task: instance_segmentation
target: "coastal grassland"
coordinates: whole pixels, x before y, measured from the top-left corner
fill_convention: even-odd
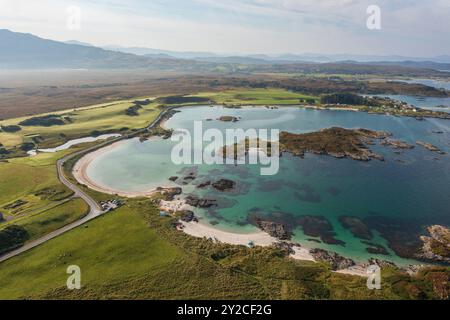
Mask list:
[[[56,160],[71,151],[66,151],[55,153],[43,153],[33,157],[9,159],[8,161],[0,162],[0,211],[5,215],[17,216],[22,214],[27,211],[31,211],[47,205],[53,202],[62,200],[73,194],[71,190],[62,185],[58,180],[55,166]],[[20,205],[13,205],[17,201],[24,202]]]
[[[192,96],[207,97],[219,104],[251,105],[297,105],[303,103],[300,101],[312,100],[316,103],[319,102],[319,97],[315,96],[298,93],[282,89],[275,89],[272,88],[268,89],[243,89],[229,90],[218,92],[200,93]]]
[[[389,271],[381,290],[367,290],[365,278],[332,273],[326,264],[298,261],[286,257],[286,253],[283,249],[255,247],[251,249],[246,247],[217,244],[205,239],[194,238],[172,228],[173,218],[160,216],[151,199],[131,199],[122,207],[44,244],[24,254],[0,264],[0,298],[103,299],[267,299],[399,299],[415,298],[409,292],[420,292],[422,298],[439,298],[434,292],[432,287],[397,271]],[[73,264],[81,267],[82,290],[68,291],[65,286],[67,277],[66,267]]]
[[[64,226],[80,219],[88,213],[89,208],[85,202],[81,199],[70,199],[57,203],[54,205],[32,214],[26,215],[0,225],[0,230],[11,225],[17,225],[23,227],[27,232],[29,237],[28,241],[37,239],[47,234]]]
[[[71,109],[54,113],[59,116],[67,117],[71,120],[63,125],[55,125],[47,127],[41,126],[21,126],[21,131],[13,133],[0,132],[0,142],[7,148],[15,147],[23,143],[37,141],[40,148],[55,146],[63,143],[68,140],[90,135],[94,133],[105,133],[114,131],[138,129],[144,127],[149,123],[156,118],[160,111],[156,108],[157,104],[153,103],[147,105],[143,105],[139,112],[139,116],[130,116],[126,114],[126,110],[133,105],[133,100],[122,101],[76,109]],[[9,125],[16,125],[30,117],[22,117],[1,121],[0,124],[4,126]],[[49,114],[43,114],[39,116],[48,115]]]

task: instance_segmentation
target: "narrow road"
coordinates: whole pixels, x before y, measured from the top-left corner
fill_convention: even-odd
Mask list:
[[[95,200],[66,178],[63,167],[65,162],[81,154],[90,152],[96,150],[105,146],[123,139],[129,138],[145,131],[152,129],[168,112],[172,110],[172,108],[168,108],[161,112],[155,120],[146,127],[135,132],[131,135],[124,136],[107,141],[95,146],[70,154],[58,160],[56,164],[57,170],[57,176],[61,183],[62,183],[74,192],[73,197],[78,197],[84,200],[88,205],[90,209],[89,213],[81,219],[74,222],[52,232],[51,232],[40,238],[27,243],[21,247],[0,256],[0,263],[38,246],[50,240],[59,236],[64,233],[82,225],[87,222],[92,220],[100,216],[105,213]]]

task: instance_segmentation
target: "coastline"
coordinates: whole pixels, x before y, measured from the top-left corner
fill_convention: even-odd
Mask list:
[[[212,239],[212,240],[233,245],[241,245],[248,246],[250,242],[257,246],[270,246],[280,242],[279,240],[262,231],[258,231],[249,233],[235,233],[221,230],[201,222],[186,222],[179,221],[183,227],[179,229],[193,237]],[[150,197],[159,191],[155,188],[147,191],[140,191],[130,192],[115,190],[104,186],[91,180],[87,174],[87,170],[90,164],[98,157],[116,148],[127,141],[127,138],[87,154],[77,161],[73,168],[72,173],[77,181],[91,189],[99,192],[114,195],[130,198],[143,197]],[[313,261],[317,262],[310,252],[309,248],[302,247],[292,243],[294,252],[290,257],[298,260]],[[161,210],[169,212],[173,212],[188,209],[183,201],[178,199],[177,201],[163,201],[160,205]],[[367,277],[366,270],[363,264],[357,263],[355,266],[340,270],[333,271],[337,273]],[[168,118],[163,117],[158,125],[162,128],[166,129]],[[328,110],[335,110],[344,111],[357,112],[360,110],[354,110],[333,108]],[[160,186],[163,188],[168,188],[171,186]],[[255,107],[264,107],[262,106],[252,106]]]
[[[131,198],[142,197],[147,197],[153,195],[156,191],[156,189],[151,190],[142,192],[128,192],[116,190],[100,185],[91,180],[87,174],[87,170],[90,164],[94,161],[96,157],[100,156],[116,148],[128,140],[122,140],[112,144],[89,153],[85,155],[76,162],[72,170],[72,174],[75,179],[81,184],[93,190],[103,193],[125,197]]]

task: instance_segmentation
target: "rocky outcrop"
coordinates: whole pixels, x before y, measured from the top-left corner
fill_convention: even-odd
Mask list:
[[[340,270],[348,268],[355,265],[355,262],[352,260],[344,257],[334,252],[327,251],[322,249],[317,248],[315,249],[311,249],[310,252],[314,259],[318,261],[323,261],[329,263],[331,266],[332,270]]]
[[[376,265],[380,267],[380,268],[384,268],[388,267],[397,268],[397,266],[392,262],[384,260],[372,258],[368,260],[369,265]]]
[[[212,186],[217,190],[222,191],[228,191],[233,190],[236,184],[234,181],[227,179],[221,179],[213,183],[212,182]]]
[[[389,253],[385,247],[381,245],[367,241],[361,241],[365,244],[369,246],[366,249],[366,251],[372,254],[381,255],[389,255]]]
[[[361,161],[368,161],[372,159],[384,160],[383,156],[372,152],[366,145],[374,144],[373,139],[385,139],[391,135],[390,133],[365,129],[347,129],[336,127],[332,127],[315,132],[300,134],[296,134],[288,132],[280,132],[280,150],[283,152],[289,152],[297,156],[304,156],[305,153],[326,154],[338,158],[349,158]]]
[[[302,226],[303,231],[305,235],[312,237],[319,237],[323,242],[328,244],[345,245],[344,242],[335,238],[335,233],[332,225],[325,217],[321,216],[314,216],[307,215],[301,216],[298,220],[298,224]]]
[[[239,121],[239,118],[234,116],[222,116],[218,118],[219,121],[228,122],[235,122]]]
[[[185,198],[186,203],[194,207],[201,208],[207,208],[216,207],[217,205],[217,200],[209,199],[203,199],[198,197],[194,195],[190,195]]]
[[[422,236],[419,238],[423,241],[423,245],[420,251],[417,255],[417,258],[430,261],[450,263],[450,229],[443,226],[438,225],[434,225],[427,228],[430,236]]]
[[[182,188],[177,187],[169,188],[160,188],[162,187],[158,188],[157,189],[162,196],[164,196],[164,199],[167,201],[173,201],[175,197],[175,196],[183,194],[182,193]]]
[[[435,152],[444,156],[445,152],[441,150],[437,147],[429,143],[421,141],[416,141],[416,144],[421,146],[425,148],[430,151]]]
[[[286,228],[284,224],[279,223],[271,221],[259,220],[259,218],[256,222],[256,223],[259,228],[267,233],[273,237],[274,237],[281,240],[289,240],[291,237],[292,233]]]
[[[348,229],[354,236],[360,238],[360,239],[369,240],[373,237],[372,233],[365,223],[360,219],[356,217],[350,216],[339,216],[338,220],[344,228]]]
[[[390,146],[396,149],[413,149],[414,147],[414,146],[403,141],[387,138],[381,142],[381,145]]]
[[[189,210],[186,210],[181,213],[180,221],[181,220],[185,222],[198,222],[198,220],[193,212]]]

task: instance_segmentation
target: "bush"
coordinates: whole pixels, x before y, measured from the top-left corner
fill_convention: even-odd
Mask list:
[[[10,251],[14,249],[23,245],[25,241],[29,239],[29,235],[27,231],[23,227],[15,225],[11,225],[0,231],[0,254]]]
[[[6,126],[1,126],[1,130],[8,133],[12,133],[16,132],[21,131],[21,127],[17,125],[8,125]]]
[[[63,125],[66,123],[59,117],[61,116],[50,114],[52,115],[48,115],[39,117],[35,117],[27,119],[19,123],[20,125],[25,126],[42,126],[47,127],[57,125]]]
[[[356,105],[368,105],[368,100],[365,98],[356,94],[348,93],[335,93],[337,94],[333,94],[322,96],[321,99],[321,103],[326,104],[335,104]]]

